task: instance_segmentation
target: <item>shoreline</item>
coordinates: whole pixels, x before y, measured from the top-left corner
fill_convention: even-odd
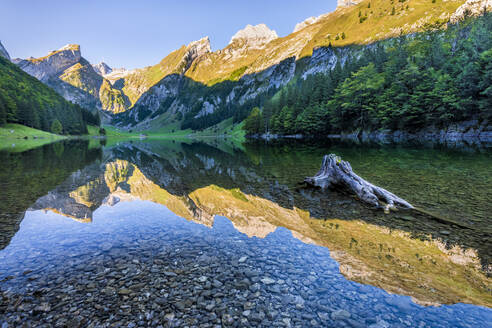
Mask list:
[[[315,136],[313,135],[305,135],[301,134],[291,135],[267,134],[246,136],[247,139],[261,139],[265,140],[288,139],[314,139],[318,138],[335,139],[359,141],[393,142],[398,143],[411,142],[415,141],[419,142],[432,141],[444,143],[455,142],[480,143],[492,143],[492,131],[464,132],[450,132],[442,130],[438,131],[423,131],[415,133],[397,130],[393,131],[382,130],[384,131],[359,131],[348,133],[331,134]]]

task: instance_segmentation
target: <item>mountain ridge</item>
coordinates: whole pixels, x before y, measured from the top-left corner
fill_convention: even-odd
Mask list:
[[[203,107],[193,115],[200,117],[215,113],[217,109],[225,103],[236,102],[241,105],[261,94],[287,83],[293,75],[274,78],[269,85],[266,80],[280,66],[289,66],[288,73],[299,69],[296,65],[287,63],[291,60],[298,61],[303,58],[320,57],[318,49],[332,46],[343,52],[344,47],[352,45],[368,45],[374,41],[433,28],[445,28],[445,24],[453,19],[459,21],[468,10],[464,6],[481,7],[485,2],[486,6],[492,0],[437,0],[432,3],[422,0],[407,0],[390,6],[387,1],[379,0],[344,1],[339,0],[337,9],[333,12],[309,18],[296,26],[295,32],[284,37],[280,37],[263,23],[256,26],[248,25],[233,36],[230,43],[223,49],[212,51],[208,37],[190,43],[172,52],[155,65],[129,71],[123,70],[115,70],[106,74],[100,74],[96,65],[92,66],[92,70],[103,79],[96,78],[88,68],[81,71],[71,69],[72,77],[65,75],[63,82],[69,81],[70,86],[54,86],[68,97],[72,86],[79,89],[79,97],[75,101],[84,104],[81,94],[92,100],[85,107],[95,106],[107,114],[120,114],[131,111],[135,122],[129,125],[138,124],[143,115],[140,109],[147,104],[151,105],[147,112],[155,113],[163,105],[168,106],[167,111],[173,116],[179,112],[183,115],[192,111],[191,105],[174,103],[168,96],[169,92],[161,92],[164,84],[166,90],[176,90],[181,88],[183,79],[176,76],[181,76],[200,85],[213,86],[220,83],[241,81],[242,86],[234,88],[228,95],[218,98],[210,94],[211,100],[196,99]],[[303,76],[321,71],[327,71],[326,67],[306,70]],[[99,92],[88,92],[94,84],[99,85]],[[55,52],[37,60],[49,59]],[[171,87],[171,80],[178,84]],[[105,66],[104,73],[109,72]],[[159,94],[165,95],[161,99]]]
[[[261,49],[251,49],[239,43],[229,44],[226,48],[206,54],[194,63],[182,78],[174,77],[165,78],[143,95],[130,111],[115,119],[115,123],[122,127],[135,127],[139,129],[156,129],[165,124],[179,121],[179,117],[184,116],[185,120],[202,119],[210,121],[209,126],[218,122],[219,117],[229,118],[231,108],[252,107],[262,102],[261,97],[284,85],[300,74],[303,79],[310,75],[328,72],[338,64],[343,65],[349,56],[360,56],[363,50],[371,47],[375,40],[384,40],[421,31],[445,29],[452,15],[466,1],[427,2],[416,0],[395,4],[396,8],[393,13],[387,2],[376,0],[366,1],[340,7],[332,13],[322,15],[296,32],[284,37],[274,39]],[[208,86],[208,91],[197,92],[196,96],[185,90],[196,90],[196,86]],[[202,124],[185,124],[183,128],[196,128]],[[194,100],[185,99],[184,93],[189,93],[185,96]]]

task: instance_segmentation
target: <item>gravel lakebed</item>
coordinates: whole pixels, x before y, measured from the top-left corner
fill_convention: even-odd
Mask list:
[[[338,263],[331,258],[329,249],[304,243],[293,237],[291,232],[282,228],[264,238],[250,238],[236,230],[226,218],[217,217],[212,228],[189,222],[161,209],[158,205],[146,203],[140,207],[129,204],[119,204],[112,209],[102,208],[92,224],[82,224],[39,211],[28,212],[19,232],[7,248],[0,252],[0,327],[296,327],[486,327],[492,320],[491,310],[481,307],[459,304],[450,306],[424,307],[413,303],[409,297],[389,294],[378,288],[349,281],[339,272]]]

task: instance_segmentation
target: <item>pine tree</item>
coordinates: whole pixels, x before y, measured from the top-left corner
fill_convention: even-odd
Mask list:
[[[62,125],[58,119],[55,119],[52,124],[51,127],[51,132],[55,134],[62,134],[63,130],[63,129]]]
[[[249,136],[250,135],[259,134],[263,132],[262,114],[261,113],[260,108],[257,107],[253,108],[250,114],[246,119],[243,128]]]

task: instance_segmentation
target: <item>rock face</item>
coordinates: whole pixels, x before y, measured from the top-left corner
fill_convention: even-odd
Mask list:
[[[357,4],[363,1],[361,0],[338,0],[337,5],[337,9],[340,8],[349,7]]]
[[[7,51],[0,41],[0,56],[1,56],[9,60],[11,59],[8,52]]]
[[[17,65],[26,72],[43,82],[45,82],[51,78],[56,76],[75,64],[81,60],[81,53],[79,45],[70,44],[58,49],[60,50],[51,51],[47,56],[35,59],[36,58],[31,58],[24,60],[18,61]]]
[[[111,72],[104,75],[104,77],[113,83],[131,74],[132,74],[133,71],[128,70],[124,68],[111,68]]]
[[[273,30],[269,29],[265,24],[260,24],[253,26],[248,24],[245,28],[237,32],[231,39],[230,44],[239,41],[244,41],[248,47],[253,48],[259,48],[265,45],[273,40],[278,38],[277,33]]]
[[[141,69],[121,73],[121,79],[112,83],[115,85],[119,82],[125,86],[121,89],[129,98],[132,105],[137,106],[142,103],[151,101],[153,108],[158,108],[160,104],[157,102],[153,103],[155,98],[163,96],[160,100],[164,101],[171,90],[176,90],[182,86],[177,82],[182,80],[175,76],[181,76],[189,70],[192,64],[211,51],[210,41],[207,36],[197,41],[192,42],[186,46],[184,46],[165,57],[159,64]],[[116,73],[114,72],[106,77],[111,79]],[[138,121],[138,113],[131,113],[136,115]],[[141,100],[145,97],[149,100]],[[178,83],[175,85],[170,85],[173,83]]]
[[[451,23],[455,23],[467,17],[475,17],[483,14],[486,12],[492,11],[492,0],[468,0],[462,5],[461,5],[451,17],[450,20]]]
[[[208,36],[205,37],[197,41],[192,42],[187,46],[185,58],[186,62],[186,65],[188,68],[195,59],[204,55],[211,52],[211,47],[210,40]]]
[[[185,114],[190,111],[191,107],[200,108],[193,117],[200,118],[232,104],[245,104],[259,96],[281,87],[286,84],[295,76],[298,64],[294,57],[287,58],[275,64],[267,66],[260,72],[244,76],[229,88],[218,92],[209,91],[207,86],[202,85],[189,78],[189,72],[194,70],[196,65],[205,66],[207,62],[218,54],[212,53],[207,53],[198,58],[186,73],[169,75],[142,95],[133,108],[122,117],[117,117],[115,123],[121,127],[135,126],[139,129],[145,129],[149,127],[151,122],[162,109],[162,104],[166,104],[166,112],[172,115]],[[350,56],[358,55],[359,50],[348,47],[339,49],[329,48],[319,48],[314,51],[313,56],[303,62],[303,69],[298,71],[303,73],[303,79],[309,75],[330,71],[339,61],[342,65]],[[243,60],[245,58],[236,56],[247,55],[249,51],[255,51],[246,47],[241,50],[237,48],[227,48],[221,55],[226,56],[231,62]],[[191,85],[202,91],[191,93],[189,92]],[[301,39],[303,33],[299,32]]]
[[[440,142],[450,144],[457,144],[465,142],[469,143],[484,142],[488,142],[492,141],[492,123],[487,120],[480,121],[476,120],[471,120],[458,123],[453,123],[442,129],[431,127],[418,131],[410,133],[405,131],[387,131],[383,130],[375,131],[363,131],[340,135],[340,137],[350,139],[360,139],[364,141],[393,142],[406,142],[417,141],[422,142],[428,140],[437,140]]]
[[[107,65],[106,63],[102,62],[101,63],[94,65],[93,66],[94,69],[99,75],[104,76],[109,74],[113,72],[112,68]]]
[[[85,108],[94,112],[102,108],[98,98],[98,88],[102,81],[102,77],[97,74],[89,63],[81,55],[80,45],[70,44],[51,52],[42,58],[16,59],[13,61],[22,69],[26,72],[52,88],[66,99],[80,105]]]

